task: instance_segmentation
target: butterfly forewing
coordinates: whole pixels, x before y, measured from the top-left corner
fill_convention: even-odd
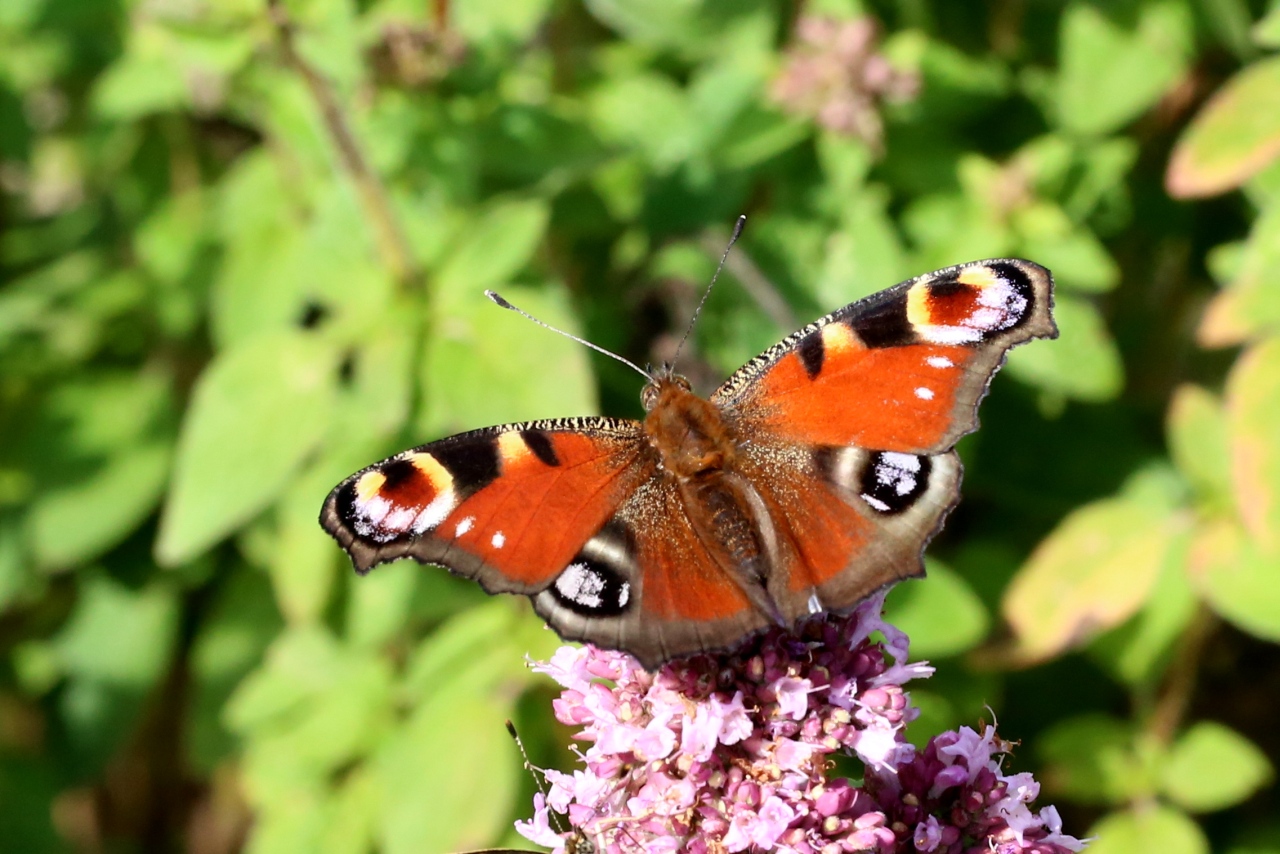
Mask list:
[[[794,334],[739,369],[712,397],[747,435],[762,432],[814,447],[853,445],[876,450],[922,454],[945,451],[977,426],[976,407],[1009,348],[1035,337],[1056,337],[1052,314],[1051,278],[1044,268],[1026,261],[1007,259],[960,265],[913,279],[840,309]]]
[[[456,572],[476,579],[490,592],[514,592],[532,595],[546,588],[562,573],[589,538],[599,530],[648,473],[638,462],[644,451],[639,423],[603,418],[579,418],[498,426],[451,437],[398,454],[351,476],[331,492],[322,510],[321,524],[346,548],[359,572],[401,556],[443,565]]]

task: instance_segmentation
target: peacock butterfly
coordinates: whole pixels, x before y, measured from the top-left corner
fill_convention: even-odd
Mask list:
[[[524,593],[560,637],[631,652],[649,669],[678,656],[725,648],[768,625],[788,625],[815,613],[846,611],[879,588],[924,573],[922,551],[958,498],[962,466],[953,446],[977,427],[976,407],[1010,348],[1034,338],[1056,338],[1050,272],[1028,260],[998,259],[959,265],[918,277],[862,299],[807,325],[747,363],[706,399],[668,367],[643,388],[644,421],[589,416],[511,424],[466,432],[403,452],[351,475],[332,491],[323,505],[320,523],[348,552],[358,573],[405,556],[475,579],[490,593]]]

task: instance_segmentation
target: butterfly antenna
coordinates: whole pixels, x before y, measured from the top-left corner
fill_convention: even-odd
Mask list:
[[[679,356],[695,325],[702,309],[725,264],[730,251],[741,235],[745,225],[746,215],[740,215],[736,222],[732,235],[716,269],[696,308],[671,362],[673,367],[678,360]]]
[[[618,361],[626,365],[642,375],[650,382],[656,382],[655,377],[632,362],[621,356],[580,337],[555,327],[539,319],[511,303],[499,294],[491,290],[485,290],[484,294],[492,301],[500,307],[516,312],[531,321],[553,332],[557,333]]]
[[[505,724],[508,732],[515,742],[523,758],[524,766],[532,775],[539,793],[543,796],[545,802],[549,797],[542,778],[540,774],[541,770],[531,762],[521,739],[512,721],[506,719]],[[550,820],[555,826],[556,832],[562,834],[566,833],[561,826],[558,814],[548,807],[548,815]]]

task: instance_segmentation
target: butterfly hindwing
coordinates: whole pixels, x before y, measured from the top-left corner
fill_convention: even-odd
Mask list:
[[[759,444],[748,446],[739,462],[766,503],[783,544],[769,582],[769,593],[790,622],[818,611],[844,611],[882,587],[904,579],[923,575],[922,546],[936,533],[957,498],[962,465],[954,452],[935,455],[915,455],[897,452],[873,452],[855,447],[808,447]]]
[[[722,647],[772,622],[728,570],[725,555],[696,535],[674,483],[655,472],[626,499],[612,518],[586,542],[557,581],[532,598],[535,609],[564,639],[589,641],[603,647],[627,650],[649,668],[679,655]]]
[[[746,434],[762,433],[809,446],[855,446],[882,451],[925,454],[949,450],[962,435],[977,429],[976,407],[1009,348],[1036,337],[1057,337],[1051,314],[1052,279],[1046,269],[1024,260],[1002,259],[960,265],[913,279],[854,303],[798,331],[739,370],[711,398]]]

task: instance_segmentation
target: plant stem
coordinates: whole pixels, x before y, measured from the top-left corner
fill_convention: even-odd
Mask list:
[[[355,185],[363,206],[373,226],[380,254],[393,276],[405,289],[417,291],[423,288],[425,277],[397,220],[385,187],[370,165],[355,135],[332,86],[298,51],[295,41],[295,26],[281,0],[268,0],[269,15],[277,30],[285,59],[302,77],[319,109],[325,126],[338,153],[343,166]]]

